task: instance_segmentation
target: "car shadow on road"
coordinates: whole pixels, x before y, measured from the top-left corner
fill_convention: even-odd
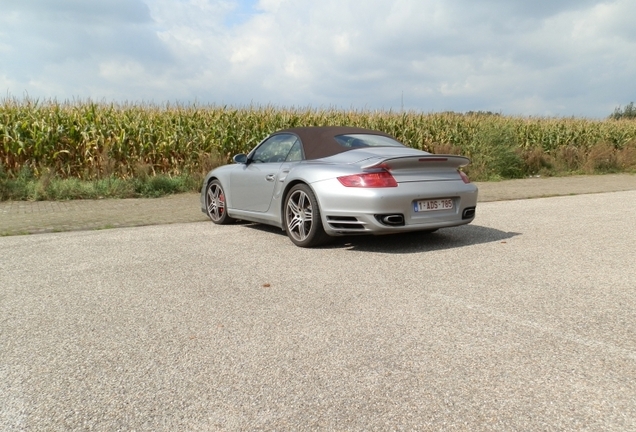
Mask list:
[[[509,239],[522,233],[507,232],[488,227],[476,225],[465,225],[458,227],[441,229],[433,233],[416,232],[381,236],[362,236],[337,238],[335,242],[325,247],[343,248],[353,251],[402,254],[409,253],[416,253],[464,247],[473,245],[496,242],[504,243]]]
[[[507,232],[488,227],[471,224],[458,227],[447,228],[441,229],[433,233],[416,232],[376,236],[370,235],[335,237],[327,244],[319,249],[344,249],[354,251],[384,253],[415,253],[448,249],[493,242],[505,242],[509,239],[522,233]],[[250,228],[268,232],[286,237],[286,233],[279,228],[255,223],[246,223],[245,226]]]

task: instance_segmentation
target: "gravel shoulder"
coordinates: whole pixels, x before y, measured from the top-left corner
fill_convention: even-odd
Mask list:
[[[207,220],[199,208],[199,196],[196,192],[153,199],[117,199],[31,202],[19,201],[0,202],[0,236],[54,232],[102,229],[150,225],[197,222]],[[551,178],[535,178],[503,181],[499,182],[477,182],[479,189],[479,202],[485,202],[545,197],[636,190],[636,174],[611,174],[609,175],[578,176]]]

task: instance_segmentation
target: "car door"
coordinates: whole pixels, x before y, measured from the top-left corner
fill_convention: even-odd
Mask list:
[[[298,138],[292,134],[278,134],[269,138],[259,145],[249,156],[248,163],[232,173],[231,178],[232,207],[238,210],[261,212],[268,212],[282,166],[287,157]]]

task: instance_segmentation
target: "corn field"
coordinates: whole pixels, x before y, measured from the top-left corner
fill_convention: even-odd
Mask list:
[[[0,106],[0,170],[11,179],[27,168],[36,177],[45,172],[64,178],[91,180],[108,177],[129,178],[142,175],[163,174],[171,175],[192,174],[200,175],[217,165],[229,162],[234,154],[248,151],[269,134],[277,130],[296,126],[347,125],[379,130],[389,133],[408,146],[436,153],[464,154],[473,160],[467,171],[476,180],[518,178],[530,175],[563,175],[573,173],[636,171],[636,120],[598,120],[567,118],[512,117],[489,113],[436,113],[326,110],[306,108],[279,108],[271,106],[240,108],[209,106],[114,104],[87,102],[62,103],[47,101],[5,99]]]

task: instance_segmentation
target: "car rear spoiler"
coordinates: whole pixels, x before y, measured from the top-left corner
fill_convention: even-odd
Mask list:
[[[449,168],[456,169],[470,164],[470,159],[462,156],[450,155],[444,155],[430,154],[432,155],[414,156],[406,156],[390,157],[377,160],[371,164],[362,167],[363,170],[384,169],[388,170],[413,169],[420,169],[425,167],[434,168]]]

